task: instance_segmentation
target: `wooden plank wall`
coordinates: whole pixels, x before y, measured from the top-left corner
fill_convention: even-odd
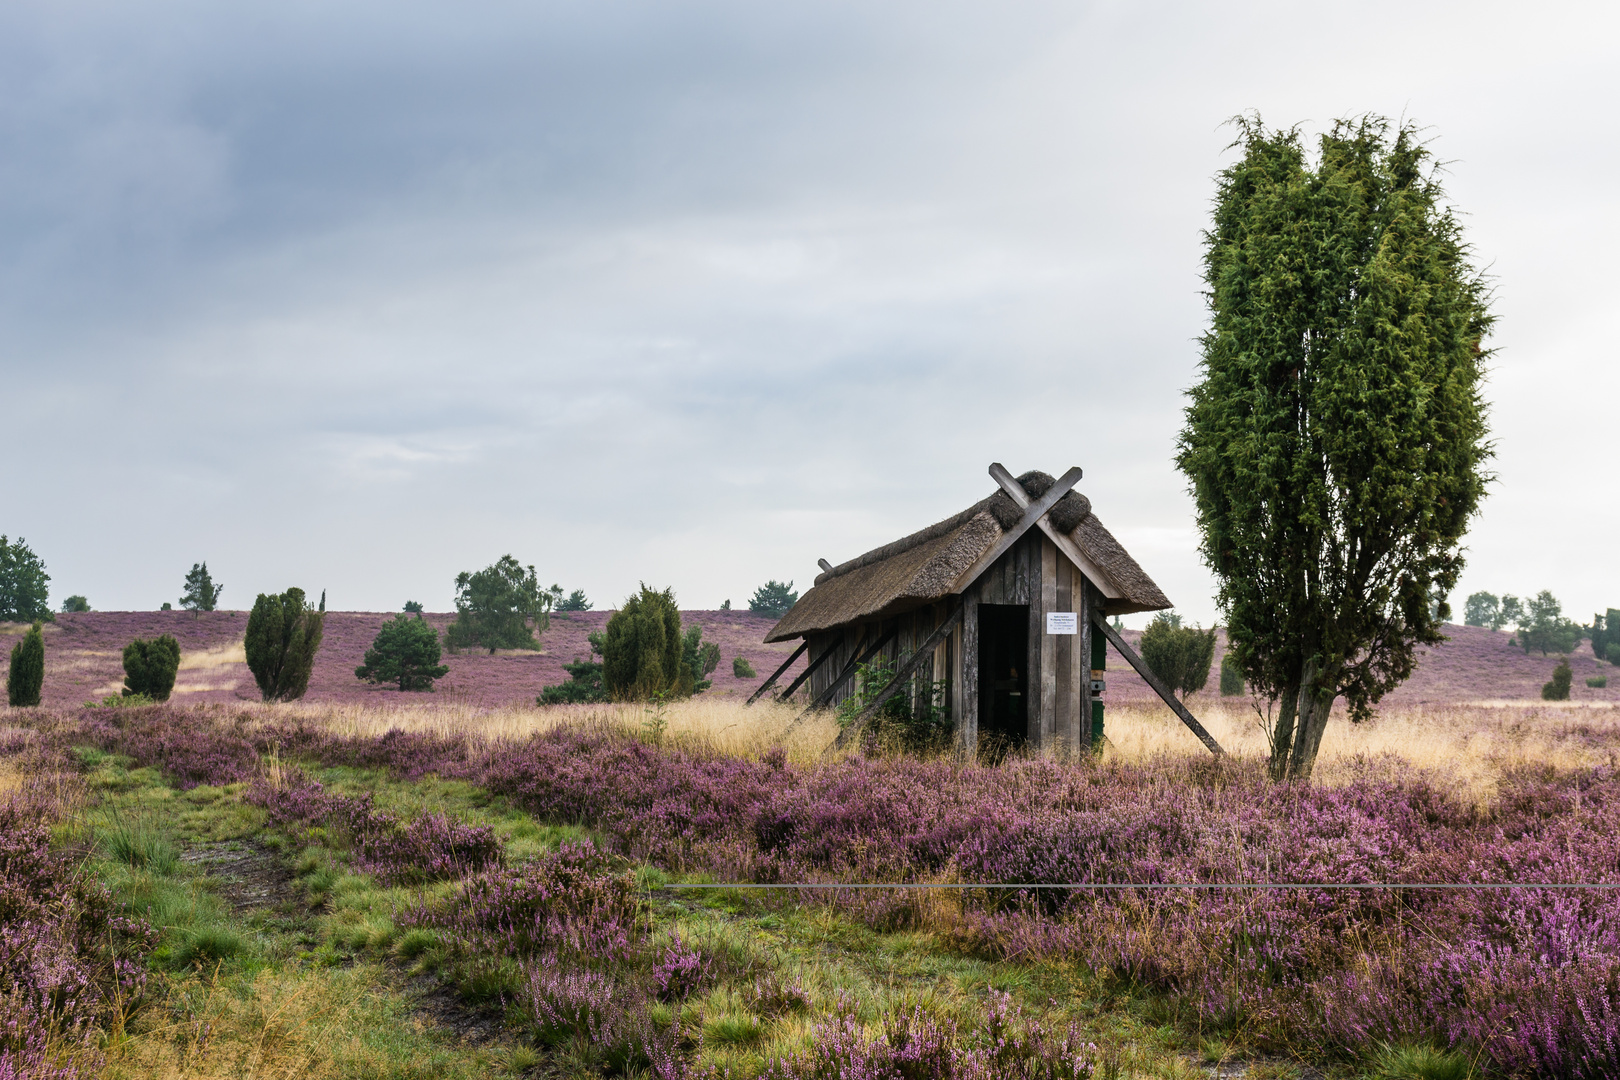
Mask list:
[[[1028,735],[1032,749],[1050,753],[1077,753],[1089,747],[1091,702],[1089,688],[1090,606],[1101,602],[1100,593],[1043,533],[1032,531],[1004,554],[961,598],[964,608],[962,623],[936,651],[930,679],[947,681],[947,704],[953,718],[960,751],[971,755],[977,748],[979,619],[977,610],[980,603],[1030,606],[1028,684],[1032,707]],[[870,642],[898,624],[898,634],[879,654],[893,666],[903,661],[949,615],[949,602],[942,601],[888,620],[874,620],[811,637],[811,660],[831,648],[835,654],[809,681],[811,699],[817,697]],[[1045,634],[1046,613],[1076,611],[1080,632],[1074,636]],[[828,703],[834,708],[855,690],[853,676],[840,686]]]

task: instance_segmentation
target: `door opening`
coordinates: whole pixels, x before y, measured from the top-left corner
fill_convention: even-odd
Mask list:
[[[1028,737],[1028,658],[1030,609],[1028,605],[981,605],[979,609],[979,743],[981,752],[998,759],[1008,751],[1022,746]]]

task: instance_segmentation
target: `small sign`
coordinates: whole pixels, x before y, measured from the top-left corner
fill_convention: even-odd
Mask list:
[[[1071,612],[1047,612],[1046,617],[1046,634],[1051,635],[1074,635],[1078,633],[1078,622],[1077,613]]]

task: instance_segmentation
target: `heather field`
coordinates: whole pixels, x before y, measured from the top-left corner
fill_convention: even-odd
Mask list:
[[[738,649],[768,672],[763,621],[739,612],[695,613],[724,656],[714,692],[666,707],[534,707],[533,694],[605,618],[597,612],[553,624],[542,655],[456,655],[440,692],[414,695],[362,687],[351,671],[383,616],[335,613],[307,700],[273,707],[254,702],[240,652],[240,615],[65,615],[49,636],[45,707],[0,712],[0,1077],[767,1076],[778,1078],[1597,1077],[1620,1075],[1620,713],[1576,671],[1576,701],[1544,704],[1536,694],[1555,660],[1509,649],[1506,636],[1459,628],[1372,724],[1330,726],[1314,785],[1273,785],[1263,777],[1264,738],[1247,701],[1195,694],[1190,704],[1233,755],[1217,762],[1121,671],[1109,671],[1109,748],[1098,761],[1012,760],[995,767],[898,755],[881,746],[827,755],[837,725],[787,706],[744,707],[729,661]],[[167,707],[83,707],[113,689],[122,641],[167,630],[182,641],[181,691]],[[901,883],[951,888],[807,888]],[[698,889],[714,882],[791,887]]]

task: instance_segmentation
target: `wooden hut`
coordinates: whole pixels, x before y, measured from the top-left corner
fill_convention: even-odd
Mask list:
[[[882,695],[932,693],[941,687],[961,751],[972,753],[985,741],[1025,745],[1036,751],[1080,752],[1102,738],[1105,646],[1110,639],[1215,752],[1220,749],[1107,624],[1108,617],[1170,608],[1170,601],[1096,517],[1086,496],[1072,490],[1082,471],[1073,467],[1059,479],[1037,471],[1014,478],[997,463],[989,469],[1000,490],[943,521],[833,567],[822,559],[823,573],[764,639],[771,642],[802,638],[804,643],[753,697],[765,694],[797,657],[809,653],[808,667],[781,695],[783,701],[807,681],[812,707],[835,706],[854,693],[858,665],[880,662],[897,672]],[[873,700],[846,734],[858,729],[882,704]]]

